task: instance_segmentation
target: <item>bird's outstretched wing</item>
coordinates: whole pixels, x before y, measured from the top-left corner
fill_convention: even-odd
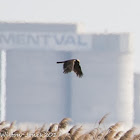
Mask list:
[[[63,65],[63,69],[64,69],[63,73],[68,73],[72,71],[74,66],[74,61],[76,60],[67,60],[69,61],[65,61]]]
[[[82,73],[81,67],[77,61],[75,61],[74,70],[74,71],[78,77],[82,77],[83,75],[83,71]]]

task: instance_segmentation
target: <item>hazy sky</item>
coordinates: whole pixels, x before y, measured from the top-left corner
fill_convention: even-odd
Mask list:
[[[139,62],[140,56],[140,11],[139,0],[0,0],[0,21],[22,21],[27,22],[31,21],[40,22],[60,22],[58,23],[66,22],[81,23],[85,25],[85,30],[88,32],[102,32],[106,31],[111,32],[131,32],[133,33],[135,38],[134,37],[135,58],[134,56],[135,64],[135,71],[140,72],[140,60]]]

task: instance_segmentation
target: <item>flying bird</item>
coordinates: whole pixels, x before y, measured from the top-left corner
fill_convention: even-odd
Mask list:
[[[70,59],[72,60],[68,60],[59,62],[56,63],[63,63],[63,71],[64,69],[63,73],[65,73],[65,74],[70,72],[73,71],[75,72],[78,77],[82,77],[83,76],[83,72],[82,72],[80,64],[80,60],[76,59]]]

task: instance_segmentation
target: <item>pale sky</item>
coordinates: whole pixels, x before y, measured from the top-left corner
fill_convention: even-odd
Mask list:
[[[83,23],[87,32],[102,32],[106,31],[111,32],[132,32],[134,35],[134,51],[135,51],[134,55],[135,67],[134,66],[135,71],[140,73],[140,37],[140,9],[139,0],[0,0],[0,21],[12,21],[12,22],[16,21],[31,22],[29,21],[36,22],[46,22],[53,23],[51,22],[60,23]]]

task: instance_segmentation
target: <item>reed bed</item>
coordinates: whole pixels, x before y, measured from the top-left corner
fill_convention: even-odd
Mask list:
[[[121,130],[122,123],[119,122],[110,126],[107,128],[102,127],[103,124],[108,114],[105,114],[97,124],[97,126],[90,130],[91,129],[89,129],[85,131],[84,125],[70,125],[70,122],[73,121],[69,118],[65,118],[61,121],[59,123],[55,123],[48,126],[48,128],[47,129],[46,124],[44,124],[40,127],[32,129],[28,129],[24,130],[20,128],[17,127],[16,122],[9,123],[5,121],[1,122],[0,125],[0,140],[140,140],[140,132],[136,134],[136,129],[137,128],[133,127],[131,129],[124,131]]]

